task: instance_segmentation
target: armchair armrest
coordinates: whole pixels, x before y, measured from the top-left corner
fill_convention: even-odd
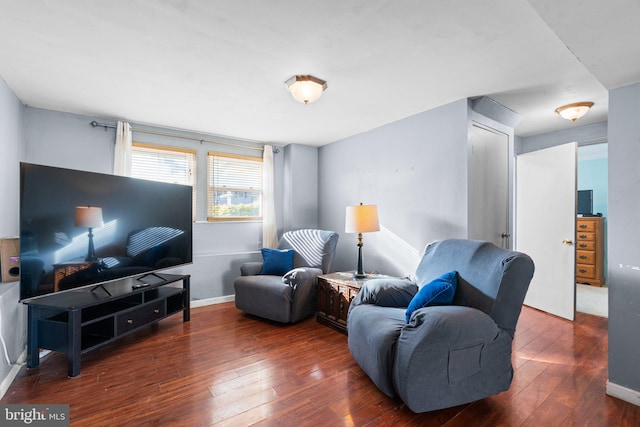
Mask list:
[[[409,324],[403,328],[398,339],[392,375],[394,385],[399,395],[409,408],[416,412],[430,411],[475,400],[487,395],[487,391],[497,393],[508,389],[512,379],[511,352],[512,339],[506,331],[500,329],[493,319],[483,312],[474,308],[463,306],[433,306],[419,309],[412,314]],[[437,392],[425,393],[425,387]]]
[[[284,283],[292,288],[291,322],[294,323],[306,317],[315,311],[315,298],[317,280],[317,276],[323,274],[322,268],[302,267],[291,270],[282,277],[283,284]]]
[[[475,308],[464,306],[450,305],[446,306],[433,306],[420,308],[412,314],[409,324],[404,328],[399,340],[399,344],[417,348],[425,342],[431,351],[437,352],[445,347],[458,347],[461,343],[470,341],[477,342],[481,340],[493,340],[500,330],[494,320],[485,313]],[[439,348],[433,348],[436,343],[440,343]]]
[[[365,282],[360,291],[352,301],[349,310],[349,314],[354,307],[363,304],[373,304],[386,307],[407,307],[414,296],[418,291],[417,285],[409,279],[391,279],[385,278],[383,279],[373,279]]]
[[[244,276],[248,276],[259,275],[262,270],[262,268],[263,262],[259,261],[257,262],[249,262],[243,263],[240,267],[241,275]]]
[[[295,290],[299,287],[309,286],[315,284],[317,276],[322,275],[323,271],[319,268],[307,267],[299,267],[291,270],[285,274],[282,278],[282,282],[290,286]]]

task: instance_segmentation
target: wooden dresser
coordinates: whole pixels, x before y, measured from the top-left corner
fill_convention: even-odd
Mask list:
[[[576,227],[576,282],[580,283],[584,283],[599,287],[605,284],[604,273],[604,217],[578,217]]]

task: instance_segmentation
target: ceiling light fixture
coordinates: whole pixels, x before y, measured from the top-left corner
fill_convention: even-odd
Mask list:
[[[586,114],[590,109],[593,105],[593,102],[580,102],[576,103],[570,104],[564,106],[558,107],[555,111],[557,114],[566,119],[574,122]]]
[[[311,103],[319,99],[323,92],[327,87],[327,82],[311,75],[296,75],[285,81],[285,83],[294,99],[305,104]]]

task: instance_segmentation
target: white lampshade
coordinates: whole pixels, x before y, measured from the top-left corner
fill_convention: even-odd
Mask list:
[[[79,227],[88,228],[92,228],[101,227],[103,224],[102,210],[100,207],[82,206],[77,206],[75,210],[75,226]]]
[[[306,104],[311,103],[319,99],[323,92],[327,87],[326,81],[320,79],[310,75],[297,75],[292,77],[285,82],[294,99]]]
[[[593,102],[580,102],[563,106],[556,109],[555,112],[565,119],[570,120],[574,122],[586,114],[590,109],[593,105]]]
[[[365,205],[361,204],[357,206],[347,206],[346,210],[345,233],[359,233],[379,231],[380,229],[378,218],[377,207],[376,205]]]

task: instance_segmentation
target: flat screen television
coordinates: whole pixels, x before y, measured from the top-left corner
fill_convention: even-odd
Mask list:
[[[578,199],[577,214],[585,216],[593,216],[593,190],[578,190]]]
[[[25,163],[20,164],[20,299],[23,300],[92,285],[101,284],[118,279],[147,274],[192,262],[192,188],[188,186]]]

